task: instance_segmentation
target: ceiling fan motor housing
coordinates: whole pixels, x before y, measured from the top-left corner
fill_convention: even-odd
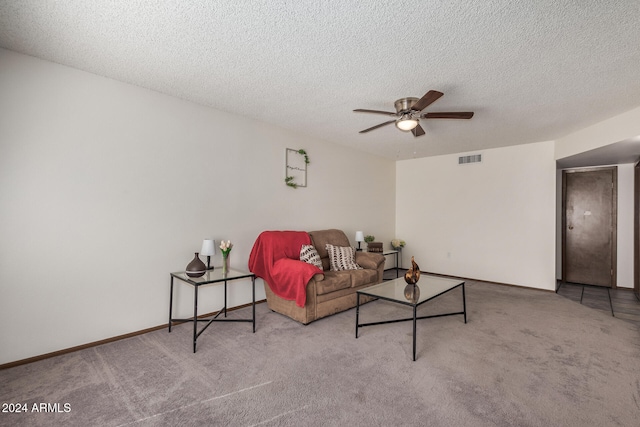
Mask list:
[[[408,98],[403,98],[396,100],[394,104],[397,114],[408,113],[412,110],[413,104],[414,106],[419,99],[414,97],[406,97]]]

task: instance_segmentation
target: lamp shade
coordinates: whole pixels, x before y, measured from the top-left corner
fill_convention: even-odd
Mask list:
[[[364,240],[364,235],[362,231],[357,231],[355,237],[355,241],[358,242],[363,242]]]
[[[215,254],[215,244],[214,240],[208,239],[203,240],[203,241],[201,250],[200,255],[207,256],[211,256]]]

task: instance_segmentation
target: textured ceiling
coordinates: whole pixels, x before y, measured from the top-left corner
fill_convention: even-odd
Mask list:
[[[270,123],[304,134],[395,159],[437,155],[555,139],[640,105],[640,0],[542,0],[515,2],[511,0],[423,1],[382,0],[354,2],[342,0],[216,0],[170,1],[0,0],[0,47],[6,48]],[[442,91],[445,95],[424,111],[476,111],[472,120],[423,120],[426,135],[418,138],[398,130],[392,125],[362,135],[357,132],[387,120],[385,116],[351,112],[356,108],[393,111],[393,102],[400,97],[420,97],[430,89]]]

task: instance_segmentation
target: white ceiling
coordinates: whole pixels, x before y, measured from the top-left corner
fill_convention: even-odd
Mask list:
[[[412,1],[396,0],[347,1],[343,0],[226,0],[84,1],[0,0],[0,47],[6,48],[270,123],[304,134],[395,159],[402,159],[468,151],[555,139],[640,105],[640,0],[537,0],[533,1],[491,0]],[[392,125],[361,135],[358,131],[388,120],[386,116],[351,112],[356,108],[393,111],[393,102],[400,97],[420,97],[432,88],[446,94],[424,111],[476,111],[472,120],[423,120],[426,135],[418,138],[398,130]]]

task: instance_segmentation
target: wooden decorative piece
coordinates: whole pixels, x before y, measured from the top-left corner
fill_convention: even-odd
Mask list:
[[[419,301],[420,295],[420,289],[418,285],[414,284],[407,284],[404,290],[404,295],[407,300],[413,303],[417,303]]]
[[[367,244],[368,253],[369,252],[383,253],[383,246],[382,242],[371,242]]]
[[[405,274],[405,281],[409,284],[415,284],[419,281],[420,275],[420,271],[419,267],[415,261],[413,256],[412,255],[411,262],[412,266]]]

